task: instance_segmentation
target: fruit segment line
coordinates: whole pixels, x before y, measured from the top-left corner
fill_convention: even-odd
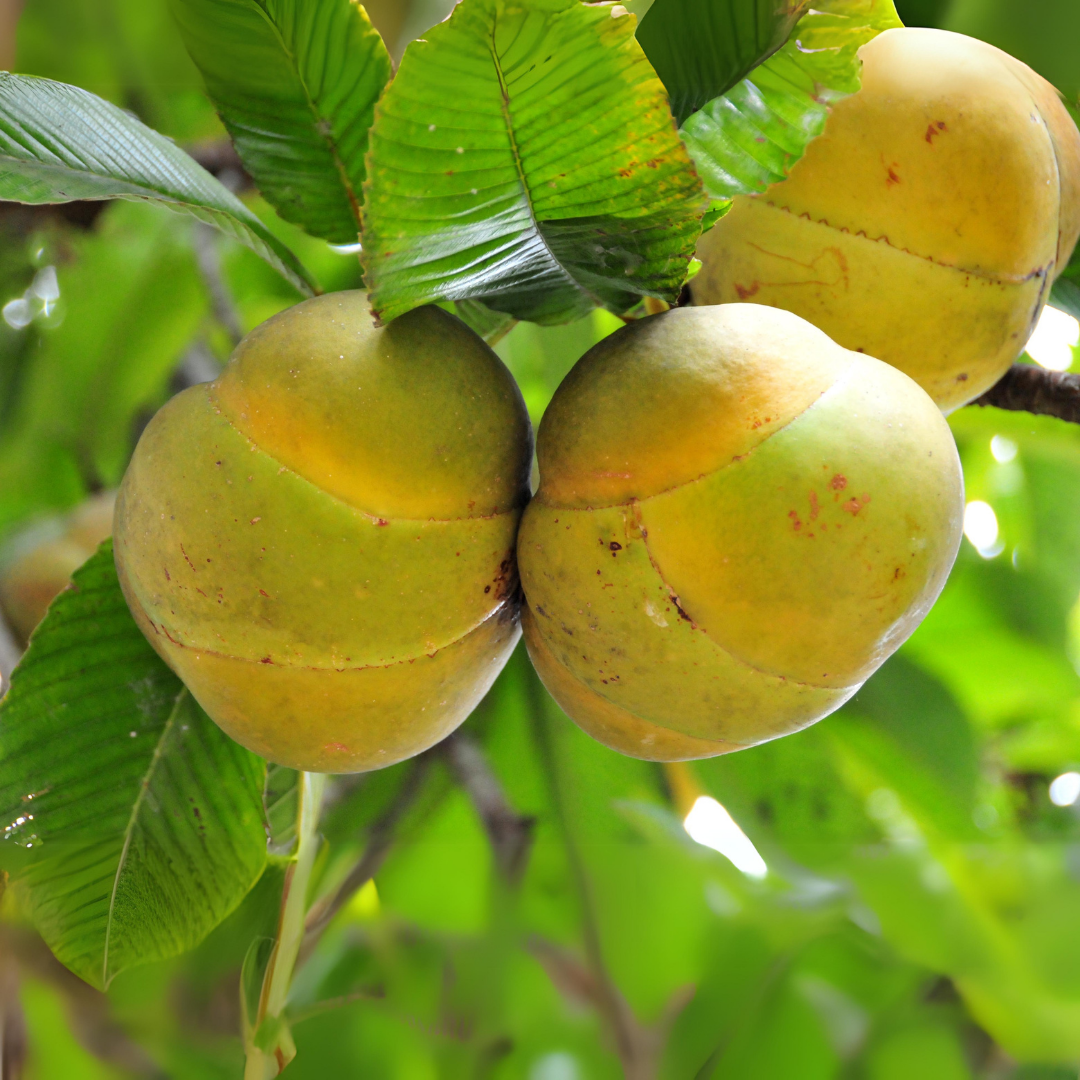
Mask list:
[[[453,524],[466,521],[491,521],[518,512],[521,508],[515,507],[490,514],[466,515],[455,518],[412,518],[402,517],[384,518],[327,491],[277,458],[254,440],[233,420],[227,409],[223,408],[210,393],[209,399],[217,414],[245,440],[249,443],[250,447],[270,461],[279,466],[279,472],[284,471],[314,489],[319,495],[335,502],[366,518],[374,525],[401,524]]]

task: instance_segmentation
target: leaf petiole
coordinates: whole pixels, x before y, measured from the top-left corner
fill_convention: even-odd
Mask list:
[[[245,1048],[247,1057],[244,1080],[268,1080],[279,1075],[297,1051],[283,1014],[304,933],[308,888],[319,844],[318,823],[325,782],[323,774],[305,772],[300,775],[297,833],[298,840],[294,860],[287,870],[283,890],[277,938],[267,963],[255,1017],[248,1016],[245,1000]]]

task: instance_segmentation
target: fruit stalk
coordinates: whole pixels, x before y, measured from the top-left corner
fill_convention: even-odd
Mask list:
[[[266,1080],[278,1076],[295,1055],[295,1046],[283,1015],[300,947],[304,937],[308,887],[319,844],[317,829],[325,781],[323,774],[305,772],[300,775],[299,805],[297,819],[297,850],[285,877],[277,938],[264,975],[257,1014],[247,1026],[245,1037],[247,1059],[244,1080]]]

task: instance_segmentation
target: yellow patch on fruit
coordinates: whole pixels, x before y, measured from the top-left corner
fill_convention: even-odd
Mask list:
[[[121,585],[143,632],[219,725],[239,742],[275,762],[310,771],[349,772],[381,767],[414,755],[446,736],[470,713],[496,677],[518,638],[514,537],[527,494],[532,435],[523,402],[511,375],[481,339],[454,317],[435,307],[419,308],[382,329],[374,328],[363,293],[336,293],[302,303],[265,323],[243,340],[219,380],[189,389],[169,402],[146,428],[121,487],[114,544]]]
[[[914,378],[946,412],[974,399],[997,381],[1025,347],[1054,280],[1067,263],[1080,232],[1080,134],[1054,89],[1027,66],[988,44],[943,30],[888,29],[859,50],[864,64],[861,91],[835,105],[824,130],[785,179],[758,196],[738,196],[731,211],[700,241],[698,255],[704,266],[690,286],[696,304],[746,301],[790,310],[815,324],[843,346],[887,361]]]
[[[907,376],[878,360],[841,348],[804,320],[776,308],[741,304],[677,309],[625,327],[584,355],[560,387],[541,424],[538,445],[540,488],[523,516],[517,555],[528,608],[522,621],[532,660],[552,695],[579,725],[608,746],[637,757],[666,761],[711,756],[771,739],[804,727],[838,708],[914,630],[939,594],[959,547],[964,505],[960,462],[947,424],[929,397]]]

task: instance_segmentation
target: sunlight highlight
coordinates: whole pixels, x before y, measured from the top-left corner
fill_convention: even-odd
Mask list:
[[[964,534],[983,558],[992,559],[1004,551],[1004,545],[999,539],[999,527],[996,515],[992,507],[984,501],[974,500],[967,504],[964,517]]]
[[[720,803],[708,796],[701,796],[695,802],[684,822],[685,831],[698,843],[713,849],[727,857],[740,871],[754,878],[763,878],[768,873],[766,864],[750,840]]]
[[[991,454],[998,463],[1009,463],[1017,457],[1018,447],[1014,441],[997,433],[991,440]]]
[[[1080,322],[1072,316],[1054,307],[1046,306],[1026,347],[1027,354],[1040,365],[1050,370],[1061,371],[1068,370],[1072,365],[1074,357],[1073,349],[1080,341]]]
[[[1060,807],[1066,807],[1074,805],[1080,798],[1080,772],[1070,771],[1059,776],[1053,780],[1049,786],[1049,797],[1054,804]]]

